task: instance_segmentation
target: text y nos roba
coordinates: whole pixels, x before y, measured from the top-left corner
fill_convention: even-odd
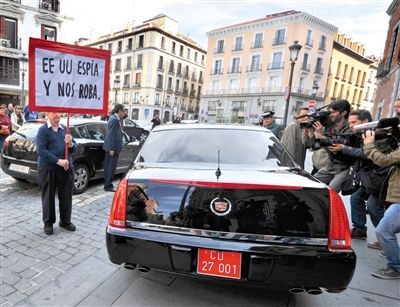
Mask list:
[[[89,61],[80,61],[80,59],[77,63],[76,72],[78,75],[93,76],[99,76],[99,72],[98,63],[93,60]],[[65,74],[63,73],[71,74],[73,69],[73,59],[59,59],[58,64],[58,69],[60,73]],[[49,73],[53,74],[55,69],[56,64],[54,62],[54,58],[43,57],[42,60],[42,69],[43,73]]]

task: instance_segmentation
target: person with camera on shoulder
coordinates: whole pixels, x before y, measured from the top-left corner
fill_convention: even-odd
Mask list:
[[[386,196],[386,201],[392,204],[385,212],[383,217],[379,223],[376,230],[376,235],[386,257],[387,261],[387,267],[371,273],[375,277],[386,279],[400,279],[400,250],[399,243],[397,239],[397,234],[400,233],[400,148],[388,154],[383,153],[377,148],[375,140],[375,131],[366,131],[365,135],[363,135],[364,145],[363,149],[366,156],[376,164],[383,167],[388,166],[392,167],[390,171]],[[397,128],[400,129],[400,123]]]
[[[350,165],[348,161],[336,153],[331,151],[327,147],[328,146],[322,146],[320,149],[317,145],[314,149],[312,160],[313,160],[313,165],[316,170],[312,175],[339,193],[341,191],[342,185],[346,177]],[[348,122],[348,118],[350,113],[350,103],[346,100],[336,100],[330,105],[329,126],[324,127],[319,120],[314,122],[312,131],[315,135],[311,138],[311,142],[314,146],[317,144],[323,144],[329,141],[328,137],[351,132]]]

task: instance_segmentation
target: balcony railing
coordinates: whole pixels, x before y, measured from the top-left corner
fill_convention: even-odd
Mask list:
[[[126,65],[124,69],[127,70],[131,70],[132,68],[132,66],[130,65]]]
[[[191,90],[190,93],[190,97],[194,98],[196,95],[196,90]]]
[[[388,74],[389,73],[389,69],[385,68],[386,64],[386,58],[385,58],[381,60],[381,61],[378,65],[377,71],[376,78],[382,78]]]
[[[164,64],[160,63],[159,62],[157,69],[159,71],[164,71],[165,67]]]
[[[123,83],[123,88],[130,88],[130,87],[129,83],[125,83],[124,85]]]
[[[315,73],[315,74],[319,74],[322,75],[323,73],[323,68],[317,67],[316,66]]]
[[[267,70],[274,70],[283,69],[284,67],[284,63],[283,61],[281,62],[272,62],[268,64]]]
[[[319,46],[319,50],[322,51],[326,51],[326,44],[324,43],[320,43]]]
[[[135,88],[140,88],[141,87],[141,83],[136,83],[132,86]]]
[[[309,47],[313,47],[313,40],[309,38],[307,38],[305,44],[305,45]]]
[[[202,77],[203,76],[199,77],[198,83],[203,83],[204,82],[204,78]]]
[[[225,53],[224,52],[224,47],[220,48],[215,48],[214,53],[215,54]]]
[[[168,92],[172,93],[173,91],[172,85],[171,87],[169,87],[167,88],[167,92]]]
[[[223,69],[221,68],[217,69],[214,69],[213,72],[212,70],[210,74],[213,75],[222,75],[223,73]]]
[[[247,66],[247,72],[257,72],[262,71],[262,65],[260,64],[252,64],[254,65]]]
[[[275,38],[273,41],[272,45],[275,46],[280,45],[284,45],[286,42],[286,37],[278,37],[280,38]]]
[[[263,48],[263,40],[261,41],[256,41],[252,42],[251,47],[251,49]]]
[[[132,49],[132,45],[128,45],[127,47],[126,45],[126,50],[124,51],[131,51]]]
[[[197,76],[193,75],[192,74],[191,81],[196,82],[197,80]]]
[[[239,67],[233,66],[235,67],[229,67],[228,70],[228,74],[232,74],[241,73],[241,68]]]
[[[182,95],[187,96],[188,96],[188,89],[183,89],[182,94]]]
[[[59,1],[57,0],[52,1],[50,0],[40,0],[39,3],[39,9],[55,12],[59,13]]]
[[[310,72],[310,69],[311,65],[309,64],[304,64],[301,66],[301,70],[304,71]]]
[[[242,51],[243,49],[243,44],[239,45],[235,45],[232,47],[232,51],[234,52],[238,51]]]

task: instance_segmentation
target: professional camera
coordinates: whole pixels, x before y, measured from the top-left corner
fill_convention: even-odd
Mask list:
[[[320,139],[316,139],[314,144],[313,147],[315,149],[319,149],[322,147],[326,147],[331,146],[335,144],[340,144],[352,146],[357,143],[361,141],[361,135],[356,133],[341,133],[337,134],[332,134],[326,135],[326,138]]]
[[[308,128],[312,128],[314,123],[318,121],[325,127],[329,125],[330,123],[329,118],[329,114],[330,116],[331,112],[327,110],[323,111],[324,108],[326,108],[330,107],[330,105],[326,105],[322,107],[317,109],[312,113],[295,117],[295,119],[299,119],[301,118],[308,117],[308,121],[303,123],[300,123],[300,128],[303,129]]]
[[[375,139],[379,140],[380,139],[384,139],[392,136],[400,142],[400,129],[397,127],[400,123],[400,115],[392,118],[385,118],[378,121],[375,121],[363,124],[355,125],[353,129],[355,133],[363,133],[367,130],[373,130],[375,133]]]

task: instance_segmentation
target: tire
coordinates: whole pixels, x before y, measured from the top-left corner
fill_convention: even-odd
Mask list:
[[[89,183],[90,177],[90,175],[88,167],[84,164],[77,164],[74,169],[74,178],[73,185],[74,183],[73,193],[76,194],[80,194],[85,191]]]

